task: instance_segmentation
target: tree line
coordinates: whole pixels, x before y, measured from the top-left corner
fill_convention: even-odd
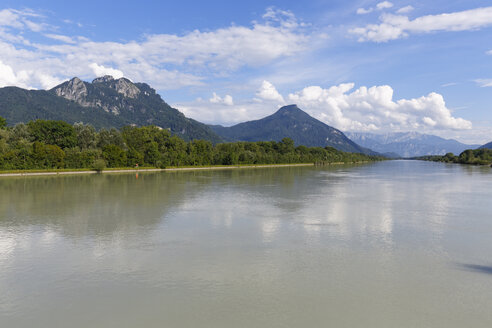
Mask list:
[[[459,155],[457,156],[452,153],[448,153],[442,156],[427,156],[419,157],[418,159],[433,161],[437,162],[454,163],[464,164],[481,165],[492,165],[492,149],[481,148],[479,149],[469,149],[464,151]]]
[[[127,126],[120,129],[103,129],[98,131],[90,125],[79,123],[72,125],[63,121],[45,120],[37,120],[19,124],[8,128],[4,119],[0,117],[0,170],[47,169],[112,168],[135,167],[153,167],[227,165],[252,164],[309,163],[325,163],[342,162],[349,163],[382,159],[355,153],[345,153],[330,147],[317,147],[295,146],[291,139],[285,138],[279,142],[272,141],[220,143],[215,145],[208,141],[202,140],[185,141],[167,130],[152,126]]]

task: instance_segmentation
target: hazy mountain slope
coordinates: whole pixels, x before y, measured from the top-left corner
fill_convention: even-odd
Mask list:
[[[492,149],[492,142],[490,142],[484,145],[480,146],[480,148]]]
[[[422,134],[415,132],[404,132],[380,134],[368,133],[353,133],[348,132],[347,136],[362,146],[370,148],[381,153],[395,153],[403,157],[410,157],[430,155],[443,155],[450,152],[455,154],[459,154],[466,149],[478,148],[478,145],[470,145],[464,144],[452,139],[445,139],[437,136]]]
[[[330,146],[343,151],[371,154],[376,154],[368,149],[361,147],[349,139],[340,131],[312,117],[300,109],[295,105],[281,107],[276,113],[261,119],[242,123],[229,127],[225,127],[217,125],[211,127],[214,131],[226,140],[235,141],[266,141],[271,140],[278,141],[286,137],[290,138],[294,141],[296,145],[315,146],[321,147]]]

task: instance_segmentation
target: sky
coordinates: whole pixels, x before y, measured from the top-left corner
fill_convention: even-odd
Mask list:
[[[0,87],[15,86],[32,89],[49,89],[75,76],[87,81],[106,74],[146,83],[155,88],[165,101],[189,117],[210,124],[230,125],[271,115],[281,106],[294,103],[314,117],[341,130],[379,133],[412,131],[433,134],[467,143],[483,144],[492,140],[492,2],[488,1],[461,0],[407,1],[324,1],[316,0],[294,1],[165,1],[90,1],[77,2],[57,1],[3,0],[0,6]]]

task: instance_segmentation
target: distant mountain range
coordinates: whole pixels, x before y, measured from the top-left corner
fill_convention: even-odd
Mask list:
[[[464,144],[452,139],[445,139],[437,136],[418,133],[416,132],[404,132],[380,134],[368,133],[359,133],[347,132],[347,136],[357,143],[365,147],[370,148],[375,151],[394,157],[412,157],[430,155],[443,155],[450,152],[456,155],[467,149],[475,149],[481,145],[472,145]]]
[[[390,133],[382,135],[365,133],[344,133],[310,116],[295,105],[284,106],[273,114],[261,119],[242,123],[229,127],[217,125],[207,125],[187,117],[178,110],[168,105],[147,83],[134,83],[125,78],[115,79],[110,76],[95,78],[91,83],[83,81],[76,77],[57,86],[50,90],[27,90],[16,87],[8,87],[0,88],[0,116],[6,118],[9,125],[37,119],[62,120],[71,123],[81,122],[90,124],[97,128],[120,128],[126,125],[154,125],[166,129],[186,140],[203,139],[216,143],[226,141],[279,141],[286,137],[291,138],[298,145],[325,147],[330,146],[342,151],[377,155],[382,154],[395,157],[408,157],[445,154],[449,151],[459,155],[464,149],[477,148],[481,145],[468,145],[434,136],[415,133]],[[492,147],[491,143],[481,147]]]
[[[486,144],[481,146],[480,148],[492,149],[492,142],[490,142]]]
[[[6,118],[9,124],[13,124],[38,119],[62,120],[70,123],[81,122],[90,124],[97,128],[122,127],[126,125],[155,125],[170,131],[186,140],[195,139],[204,139],[216,142],[223,141],[220,137],[210,129],[207,125],[186,117],[182,113],[168,105],[150,86],[144,83],[133,83],[126,78],[114,79],[110,75],[94,79],[91,83],[85,82],[76,77],[49,90],[27,90],[15,87],[0,88],[0,116]]]
[[[372,150],[362,147],[346,137],[344,133],[312,117],[300,109],[295,105],[289,105],[281,108],[273,114],[261,119],[242,123],[229,127],[225,127],[218,125],[213,125],[209,126],[220,136],[227,141],[279,141],[285,137],[291,138],[296,145],[300,145],[322,147],[330,146],[342,151],[362,153],[376,155]]]

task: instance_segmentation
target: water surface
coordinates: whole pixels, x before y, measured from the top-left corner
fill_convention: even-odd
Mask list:
[[[389,161],[359,166],[275,168],[139,174],[110,174],[82,176],[0,178],[0,327],[401,327],[492,327],[492,172],[490,168],[412,161]]]

